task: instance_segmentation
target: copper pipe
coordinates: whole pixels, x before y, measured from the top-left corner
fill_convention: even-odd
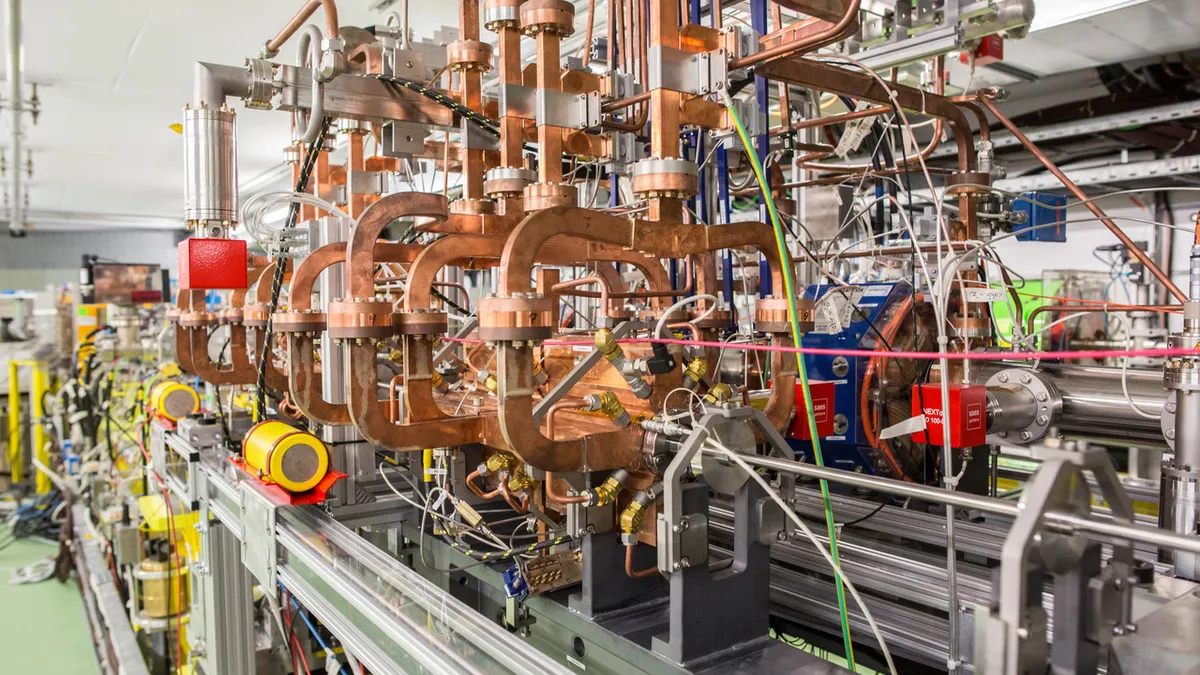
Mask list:
[[[613,0],[607,0],[606,5],[607,16],[606,29],[606,54],[607,64],[610,71],[615,70],[617,65],[614,62],[615,54],[616,36],[615,32],[617,19],[616,4]]]
[[[271,54],[277,53],[282,46],[315,12],[317,8],[324,6],[326,25],[326,37],[338,38],[339,32],[338,12],[335,0],[308,0],[276,36],[267,42],[264,49]]]
[[[467,486],[473,493],[482,498],[488,498],[484,491],[475,484],[474,480],[482,476],[477,468],[468,474],[465,479],[465,482]]]
[[[438,287],[453,288],[459,291],[462,295],[464,303],[464,308],[470,313],[470,298],[468,289],[462,283],[452,282],[434,281],[429,284],[433,287]]]
[[[692,339],[698,341],[702,339],[698,327],[689,322],[677,322],[675,323],[670,323],[666,324],[666,328],[673,330],[686,330],[692,333]]]
[[[719,30],[723,28],[723,12],[721,0],[711,0],[711,8],[710,10],[712,14],[713,24],[713,28]]]
[[[625,573],[631,578],[637,579],[650,577],[658,573],[658,567],[654,566],[641,570],[634,571],[633,566],[633,555],[636,544],[626,545],[625,562]]]
[[[398,386],[404,379],[404,374],[398,374],[393,377],[388,386],[389,394],[389,417],[393,424],[398,423],[399,411],[399,407],[398,400],[396,395]]]
[[[550,290],[554,293],[562,294],[563,291],[585,285],[596,284],[600,287],[599,295],[600,301],[601,313],[607,315],[610,309],[610,291],[607,280],[599,276],[593,275],[559,283],[552,286]]]
[[[582,408],[585,404],[583,400],[578,398],[567,397],[552,405],[546,415],[547,437],[553,440],[555,435],[555,424],[557,414],[562,410]],[[547,472],[544,481],[545,491],[548,501],[559,504],[571,504],[586,503],[591,499],[588,494],[572,495],[557,494],[553,489],[554,481],[553,473]]]
[[[528,511],[529,497],[528,493],[524,494],[520,502],[517,502],[514,495],[509,488],[509,476],[507,472],[503,472],[499,484],[499,489],[506,502],[518,513],[524,513]]]
[[[990,142],[990,124],[984,112],[977,104],[974,96],[960,97],[950,97],[954,103],[967,110],[975,116],[979,127],[980,140],[986,142]]]
[[[590,47],[593,39],[595,22],[596,0],[589,0],[587,24],[587,28],[583,45],[584,54],[583,57],[583,66],[585,69],[589,66],[590,60]]]
[[[893,111],[890,107],[879,106],[828,116],[799,121],[788,126],[788,130],[798,130],[822,127],[849,121],[882,115]],[[785,130],[782,126],[772,130],[772,133]]]
[[[782,189],[799,188],[822,185],[831,185],[850,182],[862,177],[899,175],[919,171],[919,168],[915,170],[910,167],[904,167],[896,169],[887,169],[880,171],[871,171],[848,174],[842,174],[804,181],[782,184],[776,187]],[[951,169],[940,167],[926,167],[931,175],[945,175],[955,172]],[[733,194],[747,194],[760,192],[756,187],[751,190],[737,191]]]
[[[650,92],[644,92],[626,98],[608,102],[602,105],[601,112],[610,113],[640,103],[645,102],[650,100],[651,96]]]
[[[992,89],[981,89],[978,94],[978,99],[1008,130],[1033,155],[1078,199],[1110,230],[1134,257],[1180,302],[1186,302],[1188,298],[1147,254],[1093,201],[1089,201],[1087,195],[1058,168],[990,99],[998,94]]]
[[[858,20],[858,16],[861,0],[851,0],[846,12],[838,22],[829,28],[811,36],[776,46],[731,62],[727,65],[730,70],[734,70],[744,68],[768,61],[795,54],[802,51],[817,48],[842,39],[852,31]]]
[[[1134,305],[1112,304],[1081,304],[1063,303],[1038,306],[1031,310],[1027,319],[1027,335],[1033,335],[1035,328],[1035,318],[1043,313],[1066,313],[1073,312],[1106,313],[1110,312],[1123,313],[1139,311],[1180,311],[1184,308],[1180,305]]]

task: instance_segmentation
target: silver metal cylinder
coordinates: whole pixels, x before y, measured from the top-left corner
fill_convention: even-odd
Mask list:
[[[1015,386],[1005,386],[1001,387],[989,387],[987,394],[987,432],[991,434],[1024,429],[1033,423],[1038,413],[1038,403],[1031,392],[1027,389]]]
[[[238,186],[236,136],[236,113],[223,106],[219,108],[187,108],[184,113],[185,177],[185,195],[184,220],[196,225],[234,223],[238,220]]]
[[[1176,390],[1175,395],[1176,410],[1175,415],[1175,453],[1174,466],[1186,471],[1200,470],[1200,392],[1191,390]]]
[[[23,133],[22,121],[24,100],[23,85],[24,66],[23,61],[22,16],[22,0],[10,0],[7,4],[8,13],[7,17],[9,46],[7,62],[9,86],[9,97],[8,104],[11,110],[11,128],[10,147],[11,169],[8,173],[10,182],[9,202],[10,216],[9,226],[12,233],[25,232],[26,220],[24,196],[22,189],[23,174],[21,164]]]
[[[1043,364],[1040,370],[1054,385],[1062,397],[1062,413],[1054,424],[1063,432],[1092,439],[1142,443],[1165,448],[1166,444],[1159,420],[1141,417],[1131,409],[1122,389],[1121,368],[1059,364]],[[1129,396],[1139,409],[1156,416],[1160,415],[1167,396],[1159,371],[1129,368],[1124,377]],[[984,384],[991,375],[1012,365],[999,362],[977,363],[972,372],[973,383]]]
[[[1185,470],[1164,466],[1162,471],[1159,518],[1159,528],[1183,535],[1194,535],[1198,533],[1197,526],[1200,521],[1200,472]],[[1176,576],[1192,580],[1200,580],[1200,555],[1190,552],[1161,549],[1159,557],[1161,561],[1174,564]]]

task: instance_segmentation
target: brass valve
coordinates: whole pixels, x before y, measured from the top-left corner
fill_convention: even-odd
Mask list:
[[[525,470],[524,464],[518,464],[511,474],[508,484],[508,488],[510,492],[518,492],[522,490],[533,489],[538,484]]]
[[[601,328],[595,333],[594,342],[597,349],[607,359],[614,362],[624,358],[624,355],[613,333],[608,328]]]
[[[615,425],[621,428],[627,427],[632,419],[615,393],[608,391],[590,394],[584,397],[587,412],[595,412],[613,421]]]
[[[438,372],[433,372],[431,378],[431,383],[434,390],[438,393],[445,393],[449,388],[443,377]]]
[[[705,359],[697,357],[691,360],[685,369],[682,374],[682,382],[684,387],[689,390],[693,390],[702,382],[707,370],[707,363]]]
[[[594,343],[597,349],[623,377],[633,393],[640,399],[648,399],[652,393],[652,387],[638,374],[627,369],[629,364],[624,353],[612,332],[605,327],[597,331],[594,338]]]

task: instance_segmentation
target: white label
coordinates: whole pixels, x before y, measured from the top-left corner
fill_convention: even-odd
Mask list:
[[[595,348],[590,345],[578,344],[572,346],[572,352],[590,353]]]
[[[851,286],[832,289],[823,296],[817,305],[815,328],[814,332],[822,334],[835,334],[840,332],[852,322],[854,307],[862,298],[867,289],[861,286]]]
[[[863,287],[863,295],[868,297],[881,296],[886,296],[890,294],[893,287],[890,285],[872,285]]]
[[[991,303],[1003,300],[1005,292],[1003,288],[969,287],[965,289],[964,297],[967,303]]]

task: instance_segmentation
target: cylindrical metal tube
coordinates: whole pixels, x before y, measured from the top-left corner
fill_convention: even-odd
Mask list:
[[[185,175],[185,196],[184,219],[190,223],[198,225],[209,223],[235,223],[238,219],[238,187],[236,133],[236,114],[227,107],[215,108],[187,108],[184,115]]]
[[[7,21],[8,25],[8,78],[10,87],[8,104],[12,113],[11,124],[10,155],[11,160],[9,205],[10,213],[10,232],[15,233],[25,231],[24,196],[22,192],[22,181],[21,154],[22,150],[23,80],[22,0],[9,0]]]
[[[1027,389],[1015,386],[988,387],[987,430],[989,434],[1025,429],[1034,422],[1038,412],[1038,403],[1031,392]]]
[[[1122,388],[1122,372],[1120,368],[1063,364],[1042,364],[1039,370],[1049,378],[1062,396],[1062,414],[1055,424],[1062,432],[1094,439],[1106,439],[1144,443],[1165,447],[1160,421],[1140,416],[1130,407],[1129,399],[1140,409],[1156,416],[1160,414],[1167,398],[1160,371],[1129,368],[1123,377],[1130,396],[1128,401]],[[1012,365],[999,362],[978,362],[972,368],[972,378],[975,384],[983,384],[993,374]]]
[[[1200,470],[1200,392],[1188,390],[1176,390],[1175,395],[1176,408],[1175,425],[1175,466],[1185,470]]]
[[[778,458],[755,455],[739,455],[748,464],[795,475],[800,475],[873,491],[1012,517],[1018,516],[1022,507],[1016,502],[990,498],[853,472],[822,467]],[[1056,531],[1070,533],[1087,533],[1101,537],[1147,544],[1184,552],[1200,554],[1200,537],[1183,535],[1114,520],[1099,520],[1076,514],[1051,510],[1042,517],[1046,525]],[[719,451],[705,449],[706,453],[720,454]]]
[[[1200,472],[1164,466],[1162,470],[1159,517],[1159,528],[1183,535],[1195,535],[1200,521]],[[1175,575],[1192,580],[1200,580],[1200,556],[1190,552],[1178,552],[1163,548],[1160,553],[1160,559],[1164,562],[1175,564]]]

